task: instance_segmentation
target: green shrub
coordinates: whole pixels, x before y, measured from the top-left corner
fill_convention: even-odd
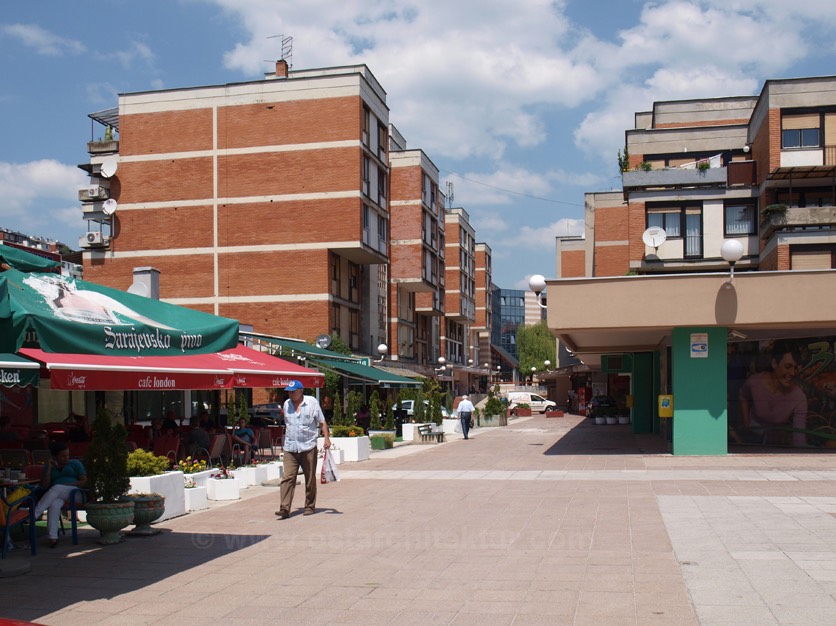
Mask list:
[[[92,437],[84,463],[88,478],[87,487],[90,492],[92,501],[115,502],[129,490],[130,482],[127,470],[127,431],[124,425],[120,423],[114,424],[112,414],[103,406],[98,411],[92,426]]]
[[[127,460],[127,465],[129,476],[152,476],[162,474],[171,469],[172,462],[166,457],[154,455],[153,453],[141,449],[137,449],[129,454]]]
[[[364,436],[364,431],[362,427],[355,425],[331,425],[331,437],[357,437]]]

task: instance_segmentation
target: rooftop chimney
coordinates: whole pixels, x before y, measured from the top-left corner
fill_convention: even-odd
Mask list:
[[[281,59],[276,61],[276,72],[275,74],[277,78],[287,78],[288,74],[288,64],[285,59]]]

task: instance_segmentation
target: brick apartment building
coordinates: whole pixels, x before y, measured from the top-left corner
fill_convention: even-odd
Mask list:
[[[160,297],[166,301],[237,319],[258,333],[312,339],[323,333],[337,333],[354,351],[376,354],[379,343],[388,344],[390,357],[427,374],[442,354],[455,363],[467,364],[470,326],[474,319],[474,232],[462,210],[446,211],[437,168],[423,151],[411,148],[390,121],[385,91],[365,65],[297,71],[278,61],[275,72],[258,81],[119,95],[119,107],[90,115],[95,120],[118,131],[118,136],[88,144],[90,185],[79,192],[89,233],[83,238],[85,279],[127,290],[136,267],[152,267],[160,270]],[[448,285],[455,300],[452,322],[444,321]],[[445,235],[451,214],[456,235],[452,247]],[[454,253],[456,263],[445,267],[445,256]]]
[[[101,174],[109,156],[93,155],[90,167],[93,185],[109,186],[108,194],[119,203],[112,217],[112,234],[85,254],[85,278],[124,289],[131,283],[132,267],[153,266],[161,271],[161,297],[171,302],[237,319],[262,333],[309,338],[335,331],[355,350],[370,352],[386,340],[386,274],[389,257],[389,214],[388,111],[385,92],[366,66],[288,72],[285,61],[279,61],[275,73],[260,81],[119,95],[118,114],[118,171],[108,179]]]
[[[445,310],[445,217],[444,198],[439,189],[439,173],[437,168],[422,150],[408,150],[405,139],[394,127],[390,127],[391,215],[391,249],[389,293],[389,326],[392,343],[390,353],[394,359],[410,361],[432,369],[440,355],[440,339]]]

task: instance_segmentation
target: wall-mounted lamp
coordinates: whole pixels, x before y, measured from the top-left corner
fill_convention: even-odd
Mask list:
[[[440,367],[434,369],[439,374],[444,372],[447,368],[446,363],[446,359],[443,357],[439,357],[437,361],[439,366]]]
[[[721,255],[725,261],[729,263],[730,269],[730,279],[724,286],[724,288],[732,288],[732,286],[734,275],[734,269],[735,263],[741,259],[743,255],[743,245],[738,239],[726,239],[721,246]]]
[[[381,357],[374,362],[383,362],[388,351],[388,346],[384,343],[378,344],[377,350]]]
[[[749,153],[750,151],[750,146],[749,144],[745,144],[743,147],[743,152],[745,153]]]
[[[535,293],[537,300],[537,304],[542,308],[546,309],[547,307],[541,300],[541,294],[546,288],[546,282],[543,275],[535,274],[530,277],[529,282],[529,288]]]
[[[544,361],[545,369],[548,371],[550,367],[551,363],[551,361],[547,359],[547,360]]]

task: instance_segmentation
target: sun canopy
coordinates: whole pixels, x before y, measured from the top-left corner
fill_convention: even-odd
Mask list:
[[[233,387],[254,388],[277,388],[287,386],[291,380],[299,380],[306,388],[315,388],[324,386],[324,374],[318,371],[252,349],[238,344],[234,349],[224,351],[212,356],[234,373],[232,383]]]
[[[233,348],[238,342],[238,321],[232,320],[52,273],[26,273],[13,268],[0,273],[0,351],[14,353],[24,346],[36,347],[51,353],[91,354],[129,356],[168,356],[211,353]]]
[[[11,387],[37,386],[40,374],[39,373],[40,366],[36,363],[13,354],[0,353],[0,386]]]
[[[162,357],[94,355],[81,354],[49,353],[39,349],[23,348],[20,353],[42,364],[48,375],[52,389],[73,390],[167,390],[245,388],[266,387],[273,388],[286,386],[290,380],[298,379],[307,387],[321,387],[324,383],[324,374],[238,345],[233,349],[211,354]],[[37,375],[38,364],[31,362]]]
[[[42,272],[52,270],[60,267],[60,262],[23,251],[9,245],[0,245],[0,263],[4,263],[15,269],[26,272]]]
[[[393,374],[377,368],[357,363],[352,363],[337,361],[330,361],[322,360],[317,362],[318,365],[335,371],[348,378],[357,380],[363,383],[395,388],[400,387],[422,387],[421,381]]]

